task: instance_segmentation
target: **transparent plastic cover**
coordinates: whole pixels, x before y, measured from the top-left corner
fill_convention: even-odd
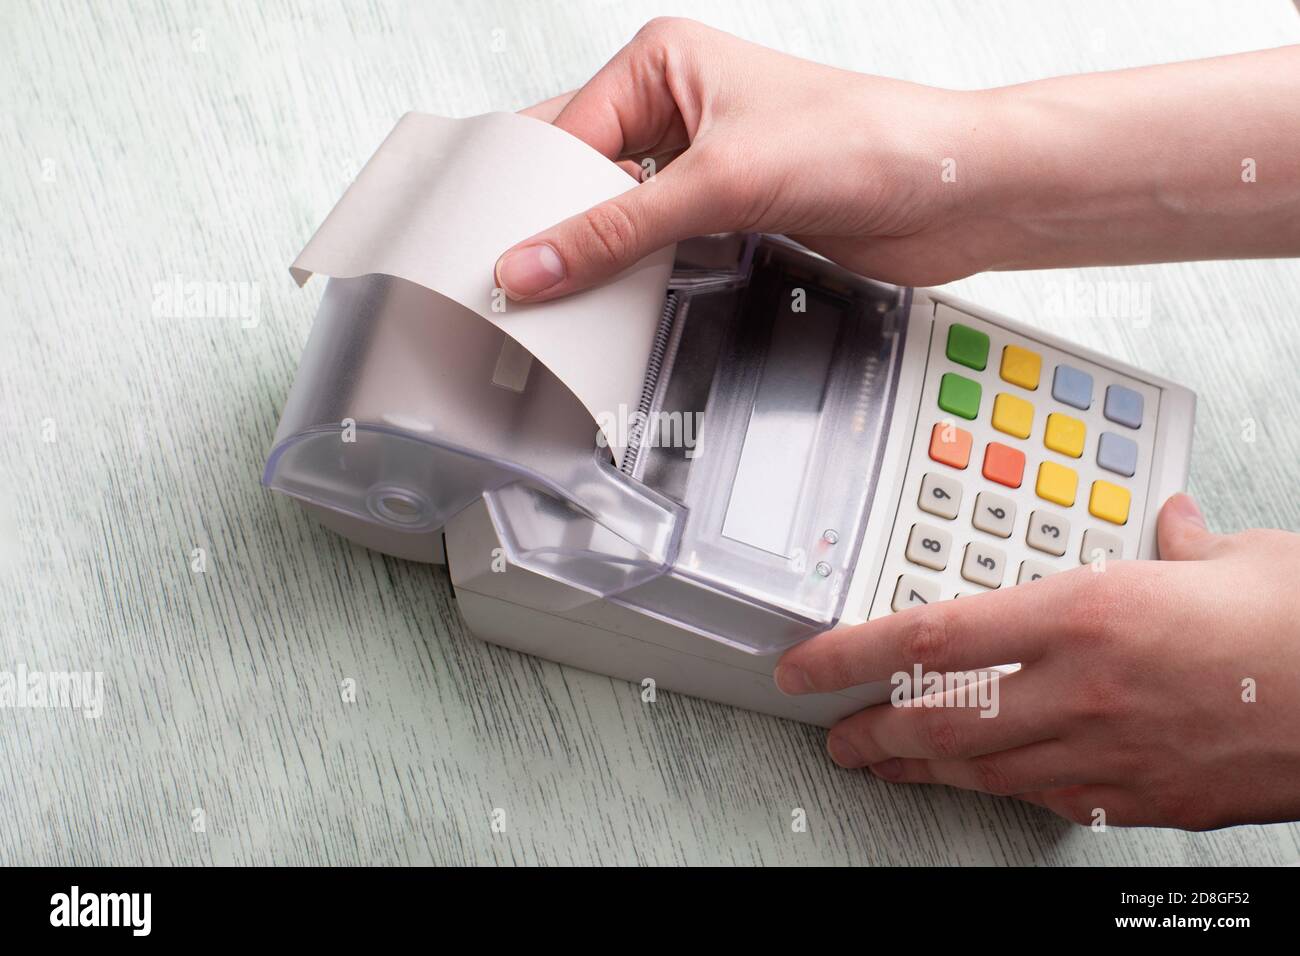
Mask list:
[[[525,388],[517,391],[493,385],[494,366],[507,340],[504,333],[472,312],[421,286],[388,276],[330,279],[265,469],[264,484],[289,495],[387,528],[395,534],[433,531],[486,492],[519,482],[569,503],[576,515],[599,516],[600,527],[657,572],[671,559],[680,508],[646,490],[614,468],[608,452],[597,445],[595,423],[574,395],[543,366],[531,368]]]
[[[330,280],[268,461],[263,481],[271,488],[399,534],[427,534],[482,497],[510,562],[567,585],[580,595],[607,599],[750,652],[771,652],[832,626],[841,612],[875,487],[906,326],[907,291],[858,278],[781,239],[724,235],[681,243],[631,429],[632,442],[618,469],[583,404],[539,362],[518,390],[492,383],[507,339],[491,322],[430,290],[386,275]]]

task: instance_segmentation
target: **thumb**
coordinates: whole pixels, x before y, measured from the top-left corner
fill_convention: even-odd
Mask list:
[[[1169,498],[1162,507],[1158,519],[1157,533],[1160,558],[1166,560],[1192,560],[1206,557],[1218,536],[1208,531],[1202,514],[1194,499],[1189,494],[1179,493]]]
[[[514,301],[543,301],[587,288],[627,268],[654,251],[691,236],[720,231],[724,226],[711,215],[711,203],[701,202],[688,169],[677,169],[683,162],[681,158],[670,167],[624,193],[571,218],[512,247],[498,259],[494,272],[497,285]]]

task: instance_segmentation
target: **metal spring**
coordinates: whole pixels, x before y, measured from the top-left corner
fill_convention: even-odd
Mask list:
[[[622,472],[630,476],[634,471],[641,447],[644,430],[649,417],[672,331],[679,300],[677,293],[668,293],[649,355],[636,415],[629,424],[628,441],[621,467]]]

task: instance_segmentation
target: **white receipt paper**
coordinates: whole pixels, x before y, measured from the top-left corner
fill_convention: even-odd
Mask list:
[[[503,299],[494,289],[493,269],[498,256],[514,244],[631,188],[642,188],[618,166],[576,138],[548,123],[513,113],[489,113],[461,120],[410,112],[401,118],[294,262],[290,271],[300,286],[314,273],[343,278],[371,274],[391,275],[413,282],[451,299],[496,325],[545,365],[576,395],[596,422],[623,421],[636,407],[675,252],[672,246],[659,251],[595,288],[545,304],[509,303],[499,312]],[[622,459],[621,435],[605,429],[617,461]]]

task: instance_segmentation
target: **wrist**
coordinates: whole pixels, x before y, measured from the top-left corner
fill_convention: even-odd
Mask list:
[[[1258,91],[1252,55],[1216,60],[1214,69],[1201,62],[1048,79],[981,92],[982,109],[994,142],[989,149],[989,184],[983,201],[999,240],[988,267],[1009,269],[1126,264],[1242,256],[1294,254],[1300,243],[1300,182],[1291,160],[1297,119],[1269,103],[1282,98]],[[1256,183],[1254,166],[1271,170]],[[1279,81],[1279,90],[1294,80]]]
[[[990,137],[988,186],[983,197],[990,232],[997,240],[989,255],[991,269],[1018,269],[1092,265],[1125,260],[1124,247],[1142,243],[1141,232],[1156,238],[1178,228],[1177,220],[1187,205],[1176,196],[1160,196],[1160,154],[1144,155],[1133,147],[1131,121],[1108,99],[1081,88],[1074,77],[987,90],[982,93]]]
[[[936,145],[939,156],[940,208],[946,227],[965,261],[962,274],[1000,269],[1033,267],[1026,264],[1041,240],[1034,239],[1043,218],[1061,214],[1061,198],[1048,184],[1049,168],[1043,164],[1051,147],[1034,123],[1033,111],[1013,87],[971,91],[945,91],[946,106]]]

